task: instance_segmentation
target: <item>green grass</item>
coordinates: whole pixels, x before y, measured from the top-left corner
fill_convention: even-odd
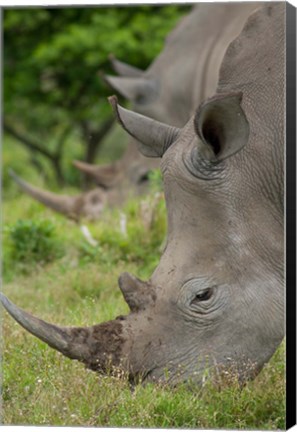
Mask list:
[[[240,388],[236,382],[207,382],[201,390],[180,385],[173,389],[158,385],[136,386],[133,392],[124,377],[99,376],[87,370],[80,363],[67,359],[25,331],[7,315],[3,312],[3,423],[21,425],[100,426],[190,428],[285,429],[284,342],[255,380]],[[105,210],[101,220],[93,224],[87,224],[92,235],[99,242],[97,247],[90,246],[83,237],[78,225],[48,210],[28,197],[20,195],[4,203],[4,232],[3,236],[4,254],[4,282],[3,291],[19,306],[48,321],[62,325],[91,325],[127,313],[128,309],[117,286],[117,279],[121,272],[128,271],[144,279],[148,278],[159,261],[166,232],[166,220],[164,200],[152,194],[146,198],[130,200],[122,210]],[[17,225],[19,220],[48,221],[54,226],[55,242],[65,252],[49,262],[30,260],[25,264],[15,259],[9,231]],[[143,200],[154,202],[153,223],[148,224],[142,214]],[[123,234],[120,229],[121,212],[127,216],[127,234]]]

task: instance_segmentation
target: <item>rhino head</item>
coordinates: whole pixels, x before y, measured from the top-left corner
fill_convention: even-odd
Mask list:
[[[155,160],[145,158],[137,149],[137,145],[135,140],[131,140],[122,157],[114,162],[106,165],[95,165],[80,161],[73,161],[74,166],[82,172],[86,174],[100,187],[107,191],[109,195],[114,196],[118,200],[112,200],[120,202],[120,195],[123,199],[127,195],[138,195],[147,192],[149,184],[149,176],[152,170],[159,168],[159,162]]]
[[[118,182],[121,176],[119,161],[112,163],[104,165],[95,165],[85,162],[77,160],[73,160],[73,165],[83,173],[86,174],[95,181],[96,184],[104,189],[110,189],[114,187]]]
[[[148,306],[143,314],[151,322],[144,326],[137,322],[138,334],[131,355],[136,369],[143,367],[146,378],[163,379],[166,368],[166,379],[173,382],[182,379],[201,379],[205,365],[235,366],[240,377],[245,378],[259,371],[269,359],[283,338],[283,277],[282,273],[283,251],[283,229],[281,223],[282,212],[277,219],[262,194],[252,199],[254,214],[250,214],[251,196],[254,185],[244,187],[242,183],[245,173],[254,175],[253,171],[245,168],[246,158],[245,147],[250,140],[249,123],[241,106],[242,92],[219,94],[203,103],[194,116],[183,129],[173,128],[128,111],[118,105],[115,98],[110,98],[122,127],[140,141],[140,148],[146,155],[163,157],[161,165],[168,216],[167,244],[160,262],[149,282],[154,289],[155,301]]]
[[[125,272],[119,279],[119,285],[131,312],[112,321],[87,328],[62,328],[45,322],[21,310],[3,296],[2,303],[11,315],[26,329],[68,357],[82,361],[91,369],[104,373],[112,366],[125,369],[131,380],[179,382],[190,380],[201,383],[206,368],[222,369],[232,367],[242,380],[254,376],[270,358],[282,340],[284,332],[283,237],[283,187],[282,170],[284,113],[282,104],[283,90],[283,3],[263,8],[249,19],[242,34],[227,50],[216,95],[201,104],[197,111],[183,128],[175,128],[127,110],[119,106],[115,97],[109,99],[122,127],[140,143],[139,148],[145,155],[162,158],[161,166],[168,217],[167,245],[158,265],[148,282],[144,282]],[[268,96],[279,104],[264,103]],[[248,80],[244,73],[254,74],[253,80]],[[267,41],[262,39],[263,27],[268,37]]]

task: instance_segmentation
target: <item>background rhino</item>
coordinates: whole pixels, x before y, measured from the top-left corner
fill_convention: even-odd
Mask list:
[[[276,3],[264,6],[251,15],[240,34],[230,45],[222,62],[216,94],[201,104],[198,110],[182,129],[171,127],[118,107],[115,98],[111,100],[120,122],[129,133],[138,139],[144,152],[162,157],[162,169],[168,215],[168,242],[159,264],[148,282],[143,282],[126,273],[120,276],[119,285],[131,310],[130,314],[105,323],[85,328],[61,328],[42,321],[19,309],[3,296],[2,303],[13,317],[29,331],[68,357],[82,361],[90,368],[102,372],[114,365],[128,370],[131,381],[140,377],[145,380],[167,380],[172,383],[187,380],[201,381],[206,366],[226,367],[235,366],[240,377],[254,376],[269,359],[281,341],[284,333],[283,225],[284,53],[284,3]]]
[[[215,92],[220,65],[228,45],[240,32],[247,17],[260,3],[252,3],[198,4],[180,23],[167,38],[163,51],[145,72],[111,57],[114,68],[121,76],[117,77],[105,76],[106,81],[133,103],[133,109],[142,114],[178,127],[183,126],[188,120],[198,105],[207,97]],[[131,139],[122,158],[109,165],[97,166],[78,161],[73,162],[75,166],[87,175],[91,176],[99,188],[76,196],[61,196],[39,190],[31,193],[33,186],[21,188],[29,194],[54,210],[77,220],[81,217],[95,220],[99,217],[104,206],[122,204],[128,196],[141,194],[147,190],[149,172],[159,167],[159,160],[145,158],[136,148],[137,141]]]
[[[225,4],[221,5],[201,4],[193,8],[192,12],[183,19],[167,38],[163,51],[146,71],[141,70],[120,61],[111,54],[110,58],[114,69],[121,77],[104,76],[105,80],[125,97],[132,102],[134,111],[168,123],[177,126],[183,126],[192,114],[196,106],[203,100],[203,96],[212,94],[216,86],[220,62],[229,43],[241,29],[248,13],[255,8],[256,3],[246,5],[236,4]],[[136,165],[146,175],[145,171],[159,167],[159,162],[145,158],[136,149],[136,141],[132,139],[129,143],[126,151],[121,159],[109,165],[103,166],[97,166],[75,160],[74,165],[83,172],[92,177],[96,184],[107,189],[117,187],[130,173],[134,173]],[[215,24],[217,34],[213,34],[212,28]],[[226,26],[230,28],[229,32],[224,31]],[[214,61],[209,60],[213,55]],[[214,41],[217,48],[214,50]]]
[[[262,3],[253,2],[243,3],[230,2],[228,3],[201,3],[195,6],[189,14],[183,18],[167,38],[163,51],[149,67],[146,71],[137,70],[114,59],[114,67],[122,77],[105,76],[106,81],[123,96],[132,102],[134,111],[171,125],[180,127],[185,125],[200,103],[206,98],[211,96],[215,91],[218,80],[219,69],[229,43],[240,33],[249,14]]]

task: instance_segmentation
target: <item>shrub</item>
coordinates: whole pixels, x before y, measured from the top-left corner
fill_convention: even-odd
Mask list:
[[[10,238],[11,246],[10,254],[12,259],[19,262],[28,263],[47,263],[63,255],[63,250],[55,235],[55,226],[50,220],[18,220],[15,225],[11,226],[7,229]]]

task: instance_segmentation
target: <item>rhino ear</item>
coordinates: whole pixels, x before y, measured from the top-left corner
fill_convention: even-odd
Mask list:
[[[199,108],[194,119],[194,124],[195,130],[204,145],[202,150],[206,158],[212,161],[219,162],[227,158],[241,150],[248,140],[249,134],[249,125],[243,109],[241,107],[242,93],[237,93],[219,94],[203,103]]]
[[[139,151],[147,157],[162,157],[165,152],[176,139],[179,135],[180,129],[170,126],[144,116],[125,109],[118,104],[116,96],[110,96],[108,99],[120,124],[131,136],[137,140]]]
[[[142,77],[143,73],[143,71],[142,70],[118,60],[113,54],[109,54],[109,59],[115,72],[120,76],[128,77],[132,78],[133,77]]]
[[[132,102],[138,104],[146,104],[152,102],[158,95],[158,86],[156,81],[147,78],[139,77],[118,77],[106,75],[105,74],[104,78],[106,82],[123,96]]]

